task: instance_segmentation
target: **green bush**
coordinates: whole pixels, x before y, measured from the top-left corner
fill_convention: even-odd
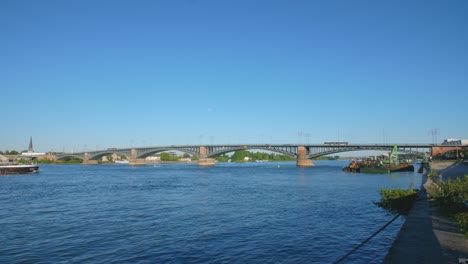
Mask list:
[[[446,182],[441,182],[433,183],[429,190],[430,190],[431,196],[444,212],[455,219],[459,225],[461,230],[465,235],[468,239],[468,209],[465,204],[468,200],[468,175],[466,175],[462,178],[458,178],[454,180],[449,180]]]
[[[466,208],[464,204],[468,199],[468,174],[463,178],[458,178],[454,180],[449,180],[445,182],[440,181],[432,184],[430,188],[431,197],[435,200],[446,213],[450,215],[453,215],[459,212],[463,212]]]
[[[466,213],[459,213],[455,214],[454,219],[455,217],[455,219],[459,225],[460,229],[464,234],[467,239],[468,239],[468,212],[464,212]]]
[[[403,215],[407,215],[410,209],[411,209],[417,198],[420,190],[414,189],[411,188],[406,190],[398,188],[399,189],[380,189],[381,201],[376,203],[379,206],[383,208],[392,213],[398,213]]]
[[[171,154],[171,153],[164,152],[160,154],[160,160],[163,161],[177,161],[181,159],[176,155]]]
[[[46,159],[41,159],[43,160],[38,160],[37,163],[42,164],[50,164],[54,163],[54,161]]]

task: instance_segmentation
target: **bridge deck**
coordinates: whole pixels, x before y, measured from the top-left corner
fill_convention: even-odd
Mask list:
[[[403,152],[423,154],[431,150],[436,145],[428,144],[416,144],[412,143],[396,144],[345,144],[341,143],[339,144],[227,144],[197,145],[178,145],[160,146],[146,147],[124,148],[109,148],[104,150],[100,150],[84,152],[68,153],[57,155],[57,159],[74,156],[73,157],[85,158],[86,155],[89,160],[98,159],[103,156],[114,153],[130,157],[134,154],[134,158],[144,158],[160,152],[169,151],[181,151],[195,156],[199,156],[202,150],[205,157],[212,157],[239,150],[256,149],[269,151],[297,158],[299,145],[303,147],[307,150],[307,158],[313,158],[321,156],[343,152],[363,150],[392,150],[395,145],[399,146],[399,150]],[[436,147],[449,147],[439,145]]]

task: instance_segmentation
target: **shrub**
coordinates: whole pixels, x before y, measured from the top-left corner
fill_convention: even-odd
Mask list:
[[[433,183],[429,189],[432,197],[447,214],[452,215],[464,211],[466,207],[463,202],[468,201],[468,174],[463,178],[458,178],[454,180],[449,180],[446,182],[438,181],[440,182]]]
[[[468,200],[468,175],[465,175],[464,178],[458,178],[454,180],[449,180],[446,182],[441,182],[433,183],[430,188],[431,196],[444,212],[450,216],[454,217],[458,224],[461,230],[465,235],[468,239],[468,209],[465,204]]]
[[[460,229],[464,234],[467,239],[468,239],[468,213],[466,212],[464,213],[459,213],[455,214],[454,219],[455,217],[455,219],[459,225]]]
[[[381,189],[380,192],[381,197],[381,201],[376,203],[379,206],[383,208],[392,213],[398,213],[403,215],[407,215],[412,207],[418,196],[420,190],[414,189],[411,188],[406,190],[398,188],[399,189]]]
[[[38,160],[37,163],[42,164],[50,164],[54,163],[54,161],[46,159],[40,159],[42,160]]]

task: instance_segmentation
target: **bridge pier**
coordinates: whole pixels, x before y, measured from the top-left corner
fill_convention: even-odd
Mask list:
[[[198,162],[197,162],[199,166],[206,167],[214,166],[215,164],[215,159],[211,158],[206,158],[206,149],[204,146],[200,146],[199,149],[199,158]]]
[[[132,148],[134,149],[131,149],[129,163],[127,163],[131,166],[139,166],[146,165],[146,160],[144,159],[137,159],[136,156],[136,149]]]
[[[299,167],[312,167],[313,165],[312,160],[307,158],[308,151],[306,147],[302,146],[298,146],[298,150],[297,157],[296,166]]]
[[[83,160],[82,164],[85,165],[94,165],[98,164],[98,161],[96,160],[89,160],[89,154],[87,152],[85,153],[84,154]]]

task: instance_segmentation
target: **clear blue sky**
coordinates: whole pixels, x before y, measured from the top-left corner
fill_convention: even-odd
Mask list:
[[[250,143],[319,143],[338,140],[353,143],[432,143],[431,129],[437,129],[437,142],[447,138],[468,138],[467,108],[468,86],[468,0],[435,1],[343,1],[254,0],[196,1],[40,1],[2,0],[0,4],[0,99],[2,108],[0,150],[25,150],[32,135],[36,151],[77,151],[129,146],[156,145]]]

